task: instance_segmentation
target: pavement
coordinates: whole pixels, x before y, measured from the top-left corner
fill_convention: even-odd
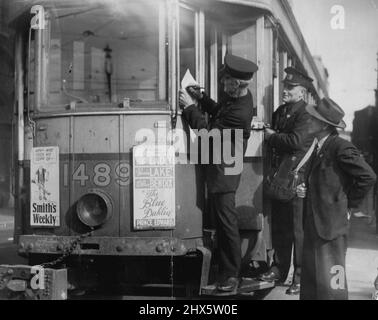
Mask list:
[[[5,230],[13,230],[14,226],[14,209],[12,208],[0,208],[0,232],[4,231]]]
[[[378,235],[375,229],[375,222],[371,223],[368,216],[360,216],[356,217],[352,217],[350,231],[348,241],[348,247],[346,259],[346,270],[349,296],[349,300],[371,300],[374,292],[374,281],[378,274]],[[291,296],[284,294],[289,285],[293,270],[292,268],[289,273],[288,281],[283,285],[277,286],[264,297],[264,300],[299,300],[299,296]]]
[[[11,245],[13,241],[14,218],[14,212],[13,208],[0,208],[0,247]],[[1,262],[1,255],[0,257],[0,264]]]
[[[26,259],[21,257],[17,254],[17,245],[13,243],[14,216],[14,208],[0,208],[0,264],[27,264]]]
[[[348,283],[349,299],[352,300],[370,300],[374,291],[374,281],[378,274],[378,235],[375,229],[375,223],[369,223],[369,218],[352,218],[349,238],[349,242],[346,260],[346,270]]]

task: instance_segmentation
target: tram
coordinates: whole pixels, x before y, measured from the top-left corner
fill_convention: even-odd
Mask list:
[[[216,267],[215,234],[208,206],[202,166],[190,160],[197,150],[189,149],[190,142],[196,139],[182,120],[178,106],[178,92],[181,80],[188,69],[201,86],[216,101],[220,92],[218,73],[227,52],[255,61],[260,68],[250,86],[255,103],[252,131],[244,161],[242,179],[237,194],[237,208],[240,214],[240,227],[245,265],[255,262],[268,263],[271,249],[269,200],[264,198],[262,185],[269,163],[269,154],[263,143],[262,122],[269,123],[275,107],[280,105],[284,70],[289,65],[307,72],[315,81],[308,97],[310,103],[328,94],[326,85],[306,45],[287,0],[137,0],[38,1],[10,2],[11,25],[15,33],[15,90],[13,143],[15,150],[15,238],[20,254],[28,258],[30,266],[41,265],[52,270],[50,281],[66,281],[61,290],[88,290],[116,286],[164,288],[191,287],[201,294],[211,292],[212,270]],[[18,274],[14,266],[2,266],[3,273]],[[171,151],[159,154],[159,146]],[[64,293],[57,298],[67,298]]]

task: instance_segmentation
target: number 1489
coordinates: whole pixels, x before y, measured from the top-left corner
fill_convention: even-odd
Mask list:
[[[114,166],[108,163],[98,163],[93,165],[93,166],[83,162],[79,163],[73,168],[71,180],[75,182],[79,182],[80,186],[85,187],[88,182],[92,183],[99,187],[105,187],[110,185],[113,179],[115,179],[115,183],[123,187],[129,185],[130,181],[130,165],[125,162],[116,163],[116,165]],[[70,182],[69,175],[70,169],[68,163],[63,163],[63,183],[64,187],[68,187]]]

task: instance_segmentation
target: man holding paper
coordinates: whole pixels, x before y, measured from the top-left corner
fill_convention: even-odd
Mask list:
[[[239,284],[239,275],[241,263],[241,248],[237,214],[235,206],[235,194],[240,182],[241,172],[231,173],[229,162],[224,157],[225,151],[231,153],[225,148],[232,148],[233,154],[237,154],[238,145],[242,151],[239,155],[243,158],[247,147],[247,143],[250,136],[251,126],[253,115],[253,100],[252,95],[248,88],[254,74],[258,69],[257,65],[250,61],[233,55],[227,54],[224,60],[224,66],[220,74],[220,80],[224,87],[224,95],[217,104],[188,81],[188,77],[184,77],[183,88],[180,92],[180,106],[183,110],[182,115],[192,129],[205,129],[212,132],[219,130],[222,142],[221,153],[214,141],[209,152],[212,156],[212,160],[206,169],[209,196],[217,221],[217,234],[219,253],[219,263],[220,279],[217,289],[223,292],[236,292]],[[209,117],[209,121],[198,107],[199,103]],[[216,161],[216,154],[223,154],[220,162]],[[230,143],[226,143],[228,139]]]

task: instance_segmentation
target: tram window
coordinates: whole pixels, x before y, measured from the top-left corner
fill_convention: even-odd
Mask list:
[[[256,25],[252,25],[245,28],[241,30],[231,30],[227,32],[227,52],[244,58],[253,61],[257,61],[256,38]],[[257,84],[255,76],[249,87],[254,97],[258,96],[257,95]],[[254,115],[258,115],[257,114],[256,104],[254,110]]]
[[[192,75],[196,78],[196,39],[195,34],[196,30],[195,25],[195,12],[189,9],[180,6],[180,70],[180,78],[181,80],[188,68]]]
[[[65,106],[73,101],[87,105],[118,104],[126,99],[130,101],[132,106],[143,105],[143,102],[158,102],[167,100],[166,22],[166,10],[164,1],[139,0],[135,1],[119,2],[92,7],[55,9],[51,11],[51,28],[47,88],[47,99],[49,107]]]
[[[213,21],[208,19],[205,22],[205,65],[207,66],[205,70],[205,86],[210,94],[210,97],[216,101],[218,100],[218,92],[220,92],[220,88],[221,84],[218,80],[218,71],[221,67],[220,64],[222,60],[222,35],[217,24]]]

